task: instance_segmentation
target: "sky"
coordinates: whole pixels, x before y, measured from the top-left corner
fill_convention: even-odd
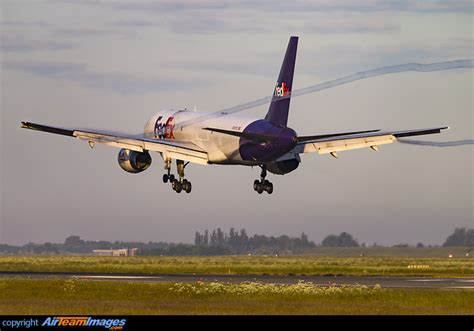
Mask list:
[[[249,234],[298,236],[304,231],[312,241],[319,242],[326,236],[346,231],[365,244],[441,244],[456,227],[474,227],[473,200],[473,144],[439,148],[419,145],[395,144],[380,146],[378,154],[369,149],[341,152],[338,159],[313,153],[303,156],[298,170],[284,176],[270,175],[275,193],[259,195],[252,190],[253,181],[259,177],[258,167],[188,165],[186,174],[193,184],[192,194],[178,194],[162,183],[163,162],[158,154],[153,155],[153,165],[141,174],[126,174],[117,164],[118,149],[97,145],[92,151],[87,143],[60,136],[20,129],[20,120],[66,127],[82,127],[140,133],[147,119],[159,110],[185,107],[202,111],[216,111],[271,95],[290,35],[300,36],[294,82],[294,90],[377,67],[414,62],[427,63],[473,58],[473,9],[471,1],[382,1],[370,0],[260,1],[205,1],[0,0],[1,197],[0,243],[63,242],[68,235],[78,235],[87,240],[193,242],[195,230],[245,228]],[[473,68],[428,73],[410,72],[380,76],[293,98],[288,123],[301,136],[370,129],[407,129],[450,126],[443,134],[416,138],[436,142],[473,140]],[[262,118],[268,109],[267,104],[241,113]]]

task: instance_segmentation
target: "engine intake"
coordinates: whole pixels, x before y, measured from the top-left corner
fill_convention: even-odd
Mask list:
[[[295,158],[296,159],[290,159],[282,161],[277,161],[271,162],[267,164],[267,170],[272,173],[274,174],[283,175],[293,171],[298,168],[300,162],[299,160]]]
[[[118,156],[118,162],[121,168],[126,171],[130,173],[139,173],[147,169],[151,165],[152,161],[151,157],[148,151],[143,152],[139,152],[133,151],[126,149],[120,149]]]

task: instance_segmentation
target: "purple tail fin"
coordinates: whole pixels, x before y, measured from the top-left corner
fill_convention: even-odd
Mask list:
[[[292,36],[290,39],[279,75],[273,94],[269,109],[265,117],[265,119],[276,125],[287,126],[289,108],[292,88],[298,41],[298,37]]]

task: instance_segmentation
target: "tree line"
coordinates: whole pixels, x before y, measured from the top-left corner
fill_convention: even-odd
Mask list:
[[[449,236],[448,237],[443,245],[443,246],[447,247],[454,246],[462,246],[473,247],[474,245],[474,229],[458,228],[456,228],[454,232]]]
[[[330,234],[323,239],[319,245],[308,239],[307,235],[303,232],[299,237],[291,237],[287,235],[283,235],[276,237],[255,234],[249,237],[246,230],[242,229],[238,231],[232,228],[226,233],[219,228],[211,231],[195,232],[193,244],[158,242],[133,242],[117,241],[113,242],[105,241],[94,241],[84,240],[74,235],[67,237],[64,243],[48,243],[40,244],[30,243],[20,246],[0,244],[0,254],[8,255],[21,254],[91,254],[94,249],[107,249],[138,248],[141,255],[194,255],[199,256],[245,254],[292,254],[311,253],[311,250],[317,247],[365,247],[364,243],[360,244],[350,233],[343,232],[338,235]],[[452,234],[448,236],[443,245],[447,247],[457,246],[474,247],[474,229],[456,228]],[[408,244],[393,245],[393,247],[408,247]],[[425,247],[420,242],[415,247]]]
[[[234,254],[239,254],[251,252],[256,253],[300,253],[315,248],[317,244],[308,240],[308,236],[303,232],[300,237],[292,237],[285,235],[277,237],[261,235],[257,235],[249,236],[244,228],[237,232],[233,227],[226,233],[219,228],[211,232],[206,229],[203,233],[197,232],[195,234],[194,245],[198,247],[203,247],[226,248]]]

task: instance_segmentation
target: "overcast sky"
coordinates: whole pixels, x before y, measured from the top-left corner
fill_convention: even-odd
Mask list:
[[[192,242],[195,230],[245,228],[251,234],[299,236],[303,231],[317,243],[329,234],[347,231],[361,242],[385,244],[410,243],[440,244],[457,227],[473,227],[473,145],[442,148],[397,144],[380,146],[379,154],[367,149],[339,153],[339,158],[314,154],[303,155],[299,169],[284,176],[269,175],[275,190],[273,194],[257,195],[251,187],[260,169],[240,166],[187,166],[187,176],[193,183],[192,194],[177,194],[162,182],[163,162],[157,153],[149,170],[137,175],[126,173],[117,165],[117,149],[104,146],[88,147],[87,143],[64,137],[19,129],[22,120],[68,127],[86,127],[140,133],[147,118],[163,108],[197,107],[198,111],[214,111],[270,95],[290,36],[300,36],[294,84],[296,89],[372,68],[411,62],[426,63],[473,58],[473,14],[471,1],[380,1],[372,0],[328,1],[155,1],[47,0],[39,1],[1,0],[1,198],[0,243],[61,242],[72,233],[88,240]],[[303,135],[370,129],[409,129],[447,125],[452,128],[438,135],[419,138],[430,141],[473,140],[473,69],[429,73],[408,72],[368,79],[292,99],[289,125]],[[262,106],[244,113],[263,117],[268,106]]]

